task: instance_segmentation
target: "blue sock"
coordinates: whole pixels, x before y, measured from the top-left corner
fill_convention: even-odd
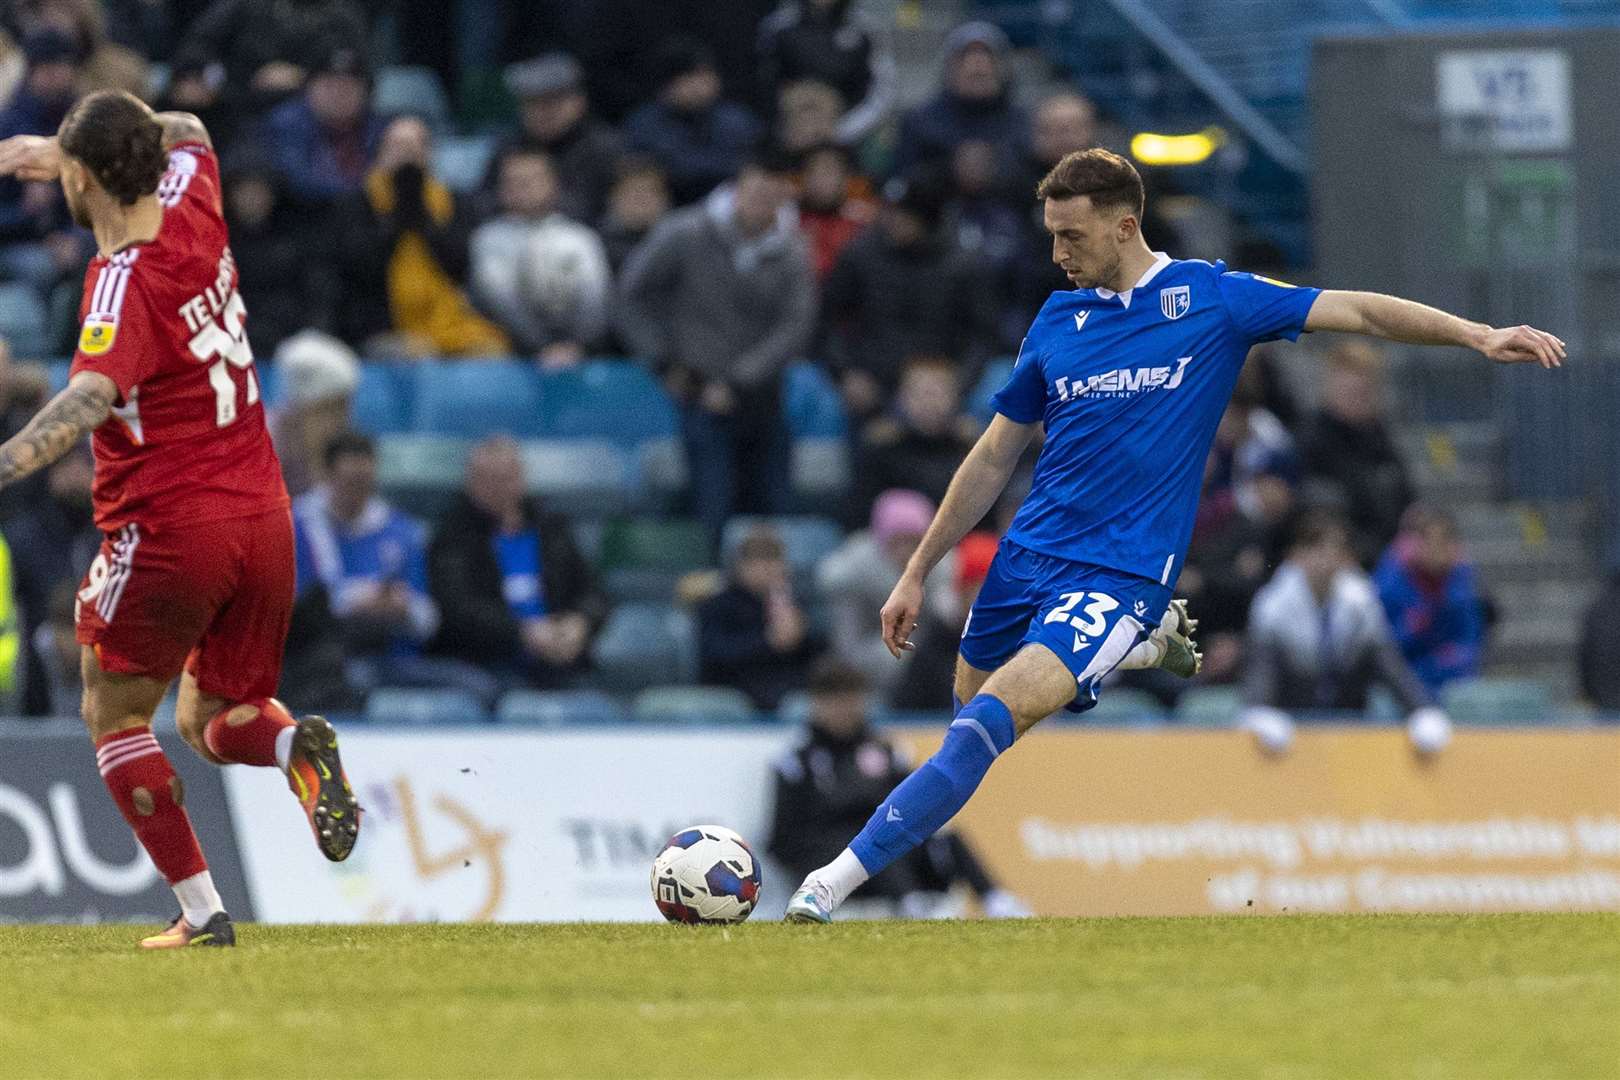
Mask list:
[[[965,805],[997,756],[1013,744],[1016,730],[1009,710],[998,698],[980,693],[959,710],[940,749],[897,787],[848,846],[869,874],[875,875],[940,829]]]

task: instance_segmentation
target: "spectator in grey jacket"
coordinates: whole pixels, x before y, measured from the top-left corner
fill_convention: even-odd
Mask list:
[[[786,436],[781,407],[782,373],[807,346],[817,305],[807,246],[797,227],[788,174],[780,162],[761,158],[743,167],[733,183],[722,186],[701,204],[666,216],[632,255],[623,270],[619,330],[632,349],[662,372],[667,387],[683,410],[697,515],[716,536],[733,511],[779,512],[786,487]]]
[[[1245,699],[1250,708],[1244,721],[1273,749],[1278,749],[1277,725],[1289,725],[1287,714],[1300,711],[1365,711],[1372,687],[1382,684],[1393,694],[1409,719],[1409,730],[1418,749],[1433,750],[1443,745],[1450,726],[1397,648],[1376,588],[1354,560],[1347,523],[1335,513],[1315,510],[1301,518],[1292,553],[1255,599],[1250,617]]]
[[[595,231],[558,211],[560,185],[552,158],[545,151],[519,145],[507,150],[498,162],[496,189],[500,215],[480,226],[471,237],[472,283],[483,308],[500,322],[522,352],[537,355],[544,368],[574,366],[603,339],[611,279],[606,253]]]

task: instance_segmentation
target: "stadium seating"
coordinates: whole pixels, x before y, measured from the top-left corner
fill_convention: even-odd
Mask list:
[[[467,360],[418,364],[411,372],[414,397],[414,429],[475,439],[497,432],[520,438],[538,438],[547,434],[541,423],[539,374],[530,365],[499,361]]]
[[[990,361],[978,381],[968,394],[965,404],[966,412],[977,420],[988,424],[994,413],[992,402],[993,395],[1007,382],[1015,360],[1009,357]]]
[[[557,691],[517,690],[506,693],[497,704],[496,717],[500,723],[548,727],[562,727],[574,725],[596,725],[625,723],[631,718],[611,696],[592,690]]]
[[[0,338],[4,338],[10,345],[13,355],[20,358],[38,357],[48,350],[46,309],[35,290],[27,285],[16,283],[0,283]]]
[[[1081,714],[1060,712],[1054,719],[1101,725],[1151,723],[1164,718],[1169,710],[1150,693],[1127,687],[1106,688],[1099,696],[1097,705]]]
[[[1557,722],[1547,690],[1542,684],[1529,680],[1481,678],[1451,683],[1442,692],[1443,705],[1456,723],[1485,726],[1537,725]]]
[[[445,689],[425,689],[384,687],[371,691],[366,700],[365,719],[371,722],[407,725],[427,725],[480,723],[489,721],[490,716],[476,696],[465,691]]]
[[[624,360],[594,360],[571,370],[538,374],[540,433],[553,438],[583,437],[609,439],[630,447],[652,440],[677,438],[680,434],[679,416],[660,383],[640,364]]]
[[[411,428],[414,383],[412,378],[413,368],[389,364],[369,363],[361,366],[360,379],[353,401],[352,416],[356,427],[372,435],[379,435],[407,431]]]
[[[378,438],[378,485],[402,510],[428,517],[436,516],[450,505],[461,482],[469,441],[446,436],[400,433],[384,435]]]
[[[66,387],[69,377],[71,366],[71,361],[51,361],[46,365],[50,391],[53,395]]]
[[[434,152],[434,173],[443,183],[456,192],[473,192],[481,186],[493,158],[497,142],[492,136],[476,135],[472,136],[449,136],[438,140]]]
[[[437,134],[450,130],[452,119],[448,96],[437,74],[428,67],[403,65],[383,67],[377,71],[373,86],[372,101],[374,112],[383,116],[410,114],[422,117]]]
[[[823,370],[814,364],[801,362],[791,366],[785,375],[783,392],[784,406],[790,432],[795,438],[846,438],[848,433],[848,423],[839,391]]]
[[[568,514],[593,515],[620,513],[628,509],[633,500],[635,487],[631,458],[624,450],[607,441],[584,439],[530,439],[520,444],[529,493],[541,497],[549,508]]]
[[[748,697],[740,690],[728,687],[692,686],[662,686],[642,691],[635,699],[632,712],[637,721],[646,722],[684,724],[751,723],[761,719]]]
[[[790,470],[792,491],[807,505],[826,505],[825,500],[843,498],[850,486],[851,472],[848,440],[842,437],[802,437],[793,442]]]
[[[696,629],[690,613],[667,604],[629,603],[614,609],[594,641],[591,653],[598,682],[608,691],[632,693],[657,685],[695,682],[697,675]]]
[[[603,525],[598,560],[603,587],[609,596],[620,599],[669,598],[681,576],[707,567],[709,542],[706,528],[700,523],[686,519],[656,518],[612,519]]]
[[[1241,693],[1236,688],[1221,686],[1193,686],[1186,690],[1177,702],[1173,715],[1176,722],[1195,727],[1229,727],[1235,724],[1243,706]]]

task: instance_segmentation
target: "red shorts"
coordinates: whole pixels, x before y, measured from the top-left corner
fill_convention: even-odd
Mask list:
[[[78,593],[77,640],[94,649],[105,672],[171,680],[188,669],[204,693],[238,701],[276,694],[295,592],[295,546],[290,512],[285,508],[250,517],[165,528],[149,532],[134,522],[107,536]]]

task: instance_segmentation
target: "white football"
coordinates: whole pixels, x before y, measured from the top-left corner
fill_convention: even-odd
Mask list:
[[[684,923],[738,923],[748,918],[757,903],[762,882],[760,863],[746,842],[735,832],[722,826],[700,825],[689,827],[674,835],[652,863],[651,884],[655,904],[669,921]]]

